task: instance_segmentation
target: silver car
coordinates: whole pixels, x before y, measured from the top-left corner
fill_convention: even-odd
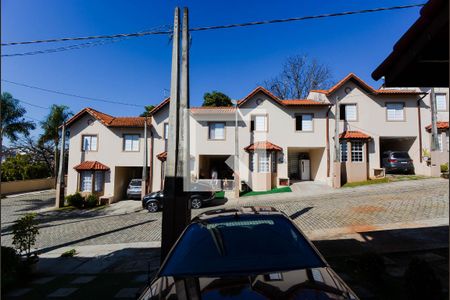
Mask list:
[[[141,198],[142,184],[142,179],[132,179],[129,184],[127,190],[127,198],[130,199],[139,199]]]

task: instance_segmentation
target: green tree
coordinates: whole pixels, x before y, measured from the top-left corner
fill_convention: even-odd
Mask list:
[[[155,106],[153,105],[147,105],[146,107],[145,105],[145,110],[141,115],[140,113],[140,117],[144,117],[148,116],[146,117],[150,116],[150,112],[152,111]]]
[[[1,113],[0,126],[0,149],[2,149],[3,143],[3,138],[6,137],[13,142],[18,140],[19,134],[22,134],[28,137],[30,130],[35,129],[35,124],[31,121],[27,121],[23,118],[26,113],[26,109],[20,105],[18,100],[13,98],[11,94],[7,92],[3,92],[1,96],[1,104],[0,109]]]
[[[61,133],[60,126],[72,116],[73,114],[66,105],[57,105],[53,104],[50,109],[50,112],[47,116],[41,123],[41,127],[44,131],[39,140],[41,144],[51,141],[54,145],[54,158],[53,174],[56,180],[58,169],[58,147],[61,137]]]
[[[29,179],[45,178],[51,175],[51,170],[49,170],[45,163],[34,160],[32,156],[27,154],[19,154],[13,157],[9,157],[2,163],[1,170],[2,181],[26,180]]]
[[[231,98],[223,93],[217,91],[213,91],[210,93],[208,92],[204,94],[204,99],[203,106],[211,106],[215,107],[228,106],[233,106],[233,102],[232,104]]]

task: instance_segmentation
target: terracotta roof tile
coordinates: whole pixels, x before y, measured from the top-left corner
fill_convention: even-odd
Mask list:
[[[81,163],[74,167],[75,170],[80,171],[91,170],[104,171],[108,171],[110,168],[107,166],[97,161],[85,161]]]
[[[437,129],[449,129],[449,122],[447,121],[437,121]],[[426,128],[427,131],[431,131],[432,125],[433,124],[429,124]]]
[[[358,131],[343,131],[339,136],[340,139],[370,139],[372,138],[368,135],[362,132]]]
[[[159,104],[152,109],[149,114],[152,115],[154,114],[161,109],[167,104],[170,102],[170,97],[168,97],[165,99]]]
[[[290,99],[286,100],[281,100],[281,101],[284,105],[291,106],[330,106],[331,104],[308,99]]]
[[[167,157],[167,151],[163,151],[165,152],[162,152],[155,156],[160,160],[163,161],[166,161]]]
[[[83,114],[88,113],[104,125],[108,127],[144,127],[145,117],[115,117],[98,111],[89,107],[82,110],[75,115],[66,122],[66,126],[70,126],[73,122],[79,119]],[[150,125],[151,123],[151,118],[147,118],[147,124]]]
[[[328,96],[332,94],[350,80],[353,80],[357,82],[359,86],[366,90],[368,93],[376,95],[381,94],[422,94],[424,93],[419,91],[408,89],[374,89],[353,73],[350,73],[331,88],[327,90],[311,90],[311,92],[322,93]]]
[[[282,148],[270,142],[266,141],[258,141],[260,142],[255,142],[244,148],[247,151],[263,150],[274,151],[282,151]]]
[[[194,107],[190,109],[192,113],[228,113],[235,112],[236,108],[234,106],[226,107],[212,107],[208,106],[204,107],[203,106],[201,107]]]
[[[238,106],[240,106],[242,105],[259,92],[261,92],[265,94],[276,102],[282,105],[281,100],[266,89],[263,87],[259,86],[256,88],[245,97],[242,99],[238,101]]]

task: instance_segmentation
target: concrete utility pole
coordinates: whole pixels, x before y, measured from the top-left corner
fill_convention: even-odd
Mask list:
[[[234,184],[235,198],[239,198],[240,188],[239,164],[239,148],[238,121],[238,100],[235,100],[235,156],[233,170],[234,168]]]
[[[183,73],[182,100],[180,104],[180,90],[179,35],[180,31],[179,8],[176,6],[174,16],[171,85],[169,116],[169,133],[164,188],[165,201],[163,210],[162,227],[161,261],[163,261],[178,237],[190,221],[191,217],[190,210],[190,204],[188,195],[183,189],[183,179],[189,172],[189,160],[188,143],[187,126],[189,119],[186,114],[189,106],[188,47],[189,42],[188,35],[188,12],[186,8],[184,9],[183,30],[183,58],[182,56]]]
[[[334,147],[335,151],[333,168],[334,172],[333,177],[333,187],[337,188],[341,187],[341,172],[340,151],[339,130],[339,97],[336,97],[335,102],[335,126],[334,143]]]
[[[435,151],[439,150],[438,134],[437,129],[437,109],[436,104],[435,93],[434,88],[431,88],[430,98],[431,116],[431,133],[432,137],[431,142],[431,151]]]
[[[147,183],[148,177],[147,173],[148,163],[148,149],[147,128],[147,116],[145,116],[144,123],[144,141],[143,168],[142,172],[141,191],[141,199],[143,199],[147,192]]]
[[[65,128],[65,121],[62,126],[61,139],[60,156],[58,174],[57,178],[56,191],[56,200],[55,207],[59,208],[64,206],[64,189],[65,185],[64,180],[64,159],[65,137],[66,133]]]

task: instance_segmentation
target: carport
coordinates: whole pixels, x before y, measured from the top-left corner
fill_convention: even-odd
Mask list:
[[[381,164],[383,152],[388,151],[407,151],[409,155],[414,162],[417,162],[417,153],[413,153],[413,145],[416,139],[416,137],[381,137],[379,138],[380,148],[380,164]]]
[[[142,179],[142,167],[124,167],[115,167],[114,182],[114,194],[116,199],[121,200],[126,199],[126,192],[129,182],[133,179]]]

